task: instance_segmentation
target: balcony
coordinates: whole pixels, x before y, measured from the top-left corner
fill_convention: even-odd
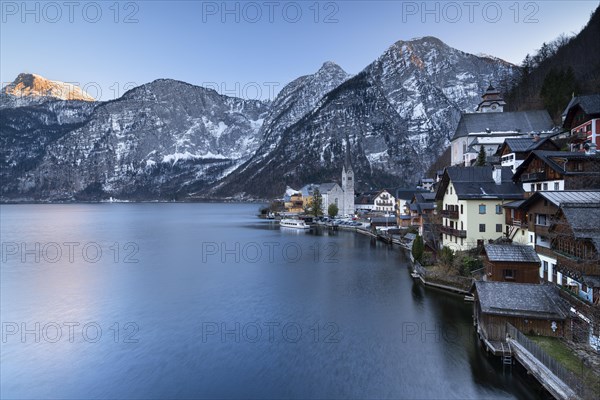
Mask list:
[[[460,230],[456,229],[446,226],[441,226],[441,231],[442,233],[461,238],[466,238],[468,233],[464,230]]]
[[[441,210],[441,212],[440,212],[442,217],[453,219],[458,219],[459,217],[459,215],[458,210]]]
[[[527,226],[527,222],[526,221],[524,222],[518,219],[513,219],[511,225],[517,227],[522,228],[520,227]]]
[[[545,180],[545,172],[535,172],[531,173],[525,173],[521,175],[521,181],[524,182],[528,182]]]

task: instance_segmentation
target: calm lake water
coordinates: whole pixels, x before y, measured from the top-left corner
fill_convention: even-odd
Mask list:
[[[88,204],[84,205],[4,205],[0,207],[2,251],[1,276],[1,398],[305,398],[461,398],[534,398],[540,395],[525,375],[503,371],[500,361],[483,355],[473,334],[471,306],[458,297],[422,287],[411,279],[406,259],[400,251],[351,232],[323,233],[282,230],[273,222],[256,219],[257,205],[221,204]]]

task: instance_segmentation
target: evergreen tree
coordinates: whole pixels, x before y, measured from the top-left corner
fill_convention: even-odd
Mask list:
[[[423,257],[424,251],[424,245],[423,240],[421,236],[417,234],[417,235],[413,242],[412,247],[412,253],[413,257],[416,261],[421,262]]]
[[[336,217],[339,211],[339,209],[337,205],[333,203],[329,205],[328,209],[328,213],[329,217],[334,218]]]
[[[313,194],[311,203],[310,208],[311,206],[311,213],[314,217],[318,217],[322,215],[323,214],[322,209],[322,197],[318,188],[315,188]]]
[[[486,154],[483,145],[481,145],[480,148],[475,164],[475,166],[485,166],[486,160]]]
[[[543,84],[541,88],[540,95],[544,103],[544,106],[549,112],[554,119],[557,119],[567,105],[574,93],[578,92],[579,87],[573,70],[570,66],[566,68],[558,70],[556,69],[551,69],[545,76]]]

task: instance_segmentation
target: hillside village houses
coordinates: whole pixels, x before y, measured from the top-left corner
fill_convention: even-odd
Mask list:
[[[395,218],[371,218],[372,227],[387,227],[394,222],[405,235],[402,240],[411,243],[418,233],[429,248],[437,251],[445,246],[455,251],[475,251],[483,262],[483,273],[474,290],[475,308],[481,307],[477,323],[510,321],[526,328],[536,319],[534,331],[554,336],[573,331],[572,339],[587,343],[600,352],[600,154],[596,151],[600,136],[600,95],[574,96],[562,115],[562,130],[556,130],[547,111],[504,112],[505,103],[497,90],[490,85],[475,113],[463,114],[451,142],[451,165],[437,172],[435,179],[422,178],[416,188],[366,192],[354,197],[353,170],[342,170],[342,183],[307,185],[298,191],[288,188],[285,199],[290,211],[304,208],[318,186],[323,198],[323,212],[331,204],[337,204],[341,215],[350,215],[361,209],[370,213],[395,213]],[[512,310],[509,318],[500,310],[513,304],[504,295],[513,296],[518,304],[528,298],[529,311]],[[487,154],[485,166],[471,166],[482,145]],[[552,310],[552,321],[557,323],[558,330],[552,330],[545,315]],[[540,307],[548,309],[532,317]]]

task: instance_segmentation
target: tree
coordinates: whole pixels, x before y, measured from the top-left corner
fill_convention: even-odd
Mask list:
[[[322,209],[322,197],[318,188],[315,188],[313,192],[312,200],[310,204],[310,214],[314,216],[314,217],[318,217],[322,215],[323,214]]]
[[[334,218],[336,217],[339,211],[339,209],[337,205],[333,203],[329,205],[328,209],[328,213],[329,217]]]
[[[572,95],[579,91],[579,86],[573,70],[570,66],[565,69],[551,69],[546,75],[541,88],[540,95],[544,103],[545,107],[555,119],[560,115],[571,99]]]
[[[448,270],[453,266],[455,255],[453,250],[447,246],[445,246],[440,250],[439,261],[440,265]]]
[[[486,162],[486,154],[483,145],[481,145],[479,151],[475,164],[475,166],[484,166]]]
[[[412,253],[413,257],[416,261],[421,262],[423,258],[424,249],[424,245],[423,240],[421,236],[417,234],[417,235],[413,242],[412,247]]]

